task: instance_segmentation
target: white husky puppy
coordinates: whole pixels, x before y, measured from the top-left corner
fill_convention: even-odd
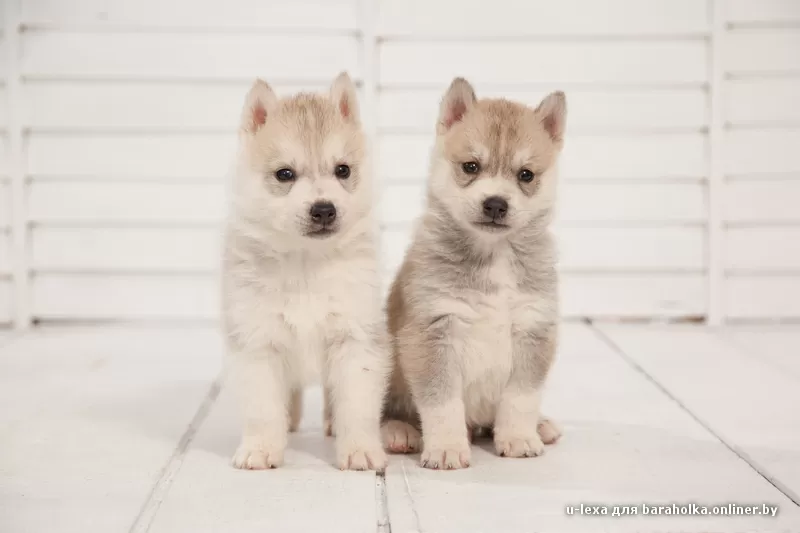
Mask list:
[[[232,460],[236,468],[259,469],[278,467],[283,461],[288,432],[297,428],[301,412],[302,387],[309,376],[321,372],[326,398],[326,432],[336,434],[337,464],[342,469],[384,469],[386,462],[379,431],[381,404],[390,367],[384,320],[381,308],[369,171],[354,84],[344,72],[332,84],[329,96],[301,94],[279,100],[265,81],[257,80],[247,96],[241,119],[239,153],[231,191],[232,203],[225,235],[223,289],[225,327],[231,366],[231,382],[241,397],[244,419],[243,438]]]

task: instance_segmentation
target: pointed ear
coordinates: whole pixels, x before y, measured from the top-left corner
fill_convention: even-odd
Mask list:
[[[463,78],[459,78],[454,79],[441,101],[439,117],[437,128],[439,133],[443,133],[450,129],[453,125],[461,121],[466,113],[475,105],[476,101],[475,93],[469,82]]]
[[[566,123],[566,98],[564,92],[558,91],[550,94],[540,103],[536,110],[540,117],[544,127],[554,141],[561,142],[563,139]]]
[[[246,132],[252,134],[259,130],[266,122],[269,113],[273,111],[277,103],[277,98],[275,94],[268,84],[261,79],[257,79],[247,94],[242,112],[240,128]]]
[[[355,123],[360,122],[360,116],[357,99],[356,88],[350,77],[346,72],[342,72],[333,80],[330,90],[330,97],[337,109],[345,120]]]

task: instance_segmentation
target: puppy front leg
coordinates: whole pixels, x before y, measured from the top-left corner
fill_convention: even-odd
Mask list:
[[[427,401],[418,405],[422,424],[423,450],[420,460],[420,465],[427,468],[436,469],[456,469],[465,468],[470,465],[471,455],[469,436],[465,422],[465,412],[463,400],[460,395],[461,387],[453,386],[446,397],[441,397],[433,401]]]
[[[337,463],[340,469],[364,470],[373,469],[382,471],[388,461],[380,440],[380,421],[383,398],[386,389],[388,374],[388,354],[385,349],[385,343],[375,339],[373,335],[362,336],[345,335],[332,344],[329,352],[326,388],[330,391],[333,415],[333,431],[336,439]]]
[[[539,388],[527,387],[517,384],[507,386],[503,392],[496,416],[494,431],[494,440],[497,453],[502,456],[509,457],[534,457],[540,455],[544,452],[544,444],[537,430],[538,421],[540,416],[541,392]]]
[[[534,457],[542,454],[544,450],[543,433],[549,442],[553,442],[560,436],[555,434],[558,428],[547,419],[543,419],[540,412],[543,385],[554,355],[556,334],[554,328],[540,332],[522,333],[516,336],[514,350],[514,370],[510,380],[502,394],[496,415],[494,429],[494,440],[497,453],[502,456],[511,457]]]
[[[238,394],[242,410],[244,426],[241,443],[234,456],[232,462],[234,467],[244,469],[258,469],[275,468],[283,463],[289,425],[289,407],[290,387],[288,383],[284,363],[278,353],[258,354],[241,353],[233,355],[233,365],[231,369],[231,383]]]
[[[471,453],[464,406],[462,379],[452,347],[451,317],[444,317],[420,332],[422,336],[412,334],[405,338],[412,341],[401,348],[401,364],[410,386],[420,417],[422,429],[423,449],[420,460],[421,466],[433,469],[456,469],[469,467]]]

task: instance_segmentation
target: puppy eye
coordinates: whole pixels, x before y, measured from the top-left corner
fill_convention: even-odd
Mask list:
[[[337,178],[343,179],[347,179],[351,174],[351,170],[349,166],[344,164],[340,165],[337,165],[334,170],[334,173]]]
[[[476,174],[480,171],[480,167],[479,163],[473,161],[462,163],[462,168],[465,173],[470,174]]]
[[[286,182],[291,181],[295,178],[295,174],[293,170],[288,168],[283,168],[276,171],[275,176],[278,181],[282,182]]]
[[[518,176],[519,180],[528,183],[526,182],[531,182],[534,178],[535,176],[533,172],[528,169],[524,168],[519,171]]]

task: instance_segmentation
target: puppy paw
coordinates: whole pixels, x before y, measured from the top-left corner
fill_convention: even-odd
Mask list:
[[[537,426],[537,432],[544,444],[548,445],[553,444],[558,441],[562,434],[562,432],[558,425],[551,419],[543,417],[540,420]]]
[[[282,448],[255,445],[248,443],[242,443],[236,451],[232,460],[232,464],[236,469],[259,470],[275,468],[283,464],[284,452]]]
[[[380,445],[380,442],[376,440],[376,442],[365,445],[356,443],[341,445],[337,445],[337,457],[338,467],[342,470],[374,470],[381,471],[385,470],[388,460],[386,454]]]
[[[464,440],[460,445],[444,446],[438,446],[435,442],[428,446],[426,445],[421,455],[420,461],[420,465],[425,468],[446,470],[466,468],[470,466],[471,452],[468,441]]]
[[[499,435],[495,434],[495,447],[498,455],[506,457],[535,457],[544,453],[544,444],[538,433],[530,435]]]
[[[415,453],[419,451],[421,446],[421,435],[418,430],[406,422],[397,420],[387,420],[381,427],[381,433],[384,446],[386,450],[395,453]]]

